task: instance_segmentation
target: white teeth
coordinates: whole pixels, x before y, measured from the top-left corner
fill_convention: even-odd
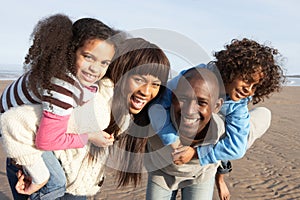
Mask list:
[[[197,118],[188,118],[184,117],[183,120],[187,123],[194,123],[199,119]]]
[[[93,79],[98,78],[96,76],[91,74],[87,72],[83,72],[83,73],[86,77],[90,79]]]
[[[134,107],[141,109],[143,106],[147,101],[145,100],[143,100],[137,97],[133,96],[132,99],[132,103]]]
[[[134,100],[137,101],[139,102],[137,103],[145,103],[147,101],[142,99],[141,99],[137,97],[134,97]]]
[[[96,78],[96,76],[92,75],[87,73],[87,76],[90,78]]]

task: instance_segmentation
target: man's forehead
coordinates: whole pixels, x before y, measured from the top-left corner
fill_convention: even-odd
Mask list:
[[[188,96],[192,98],[200,98],[198,97],[206,98],[206,96],[209,96],[210,90],[209,91],[208,86],[205,81],[206,80],[200,79],[192,79],[190,80],[186,79],[183,77],[182,81],[181,79],[175,91],[174,92],[179,95],[184,95]]]
[[[185,91],[189,90],[199,90],[208,91],[211,93],[216,93],[216,95],[219,91],[218,82],[216,75],[214,73],[207,69],[201,68],[200,69],[196,68],[193,68],[187,72],[180,79],[177,86],[178,91],[181,90]]]

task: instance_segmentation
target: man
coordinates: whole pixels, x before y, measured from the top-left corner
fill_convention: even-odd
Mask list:
[[[212,199],[213,193],[215,174],[219,163],[211,164],[200,166],[198,157],[195,148],[200,145],[213,145],[218,141],[220,136],[224,133],[224,123],[220,117],[216,114],[221,108],[223,100],[220,96],[220,92],[219,81],[213,72],[204,68],[190,68],[179,80],[177,86],[173,91],[171,108],[170,113],[172,122],[179,133],[180,137],[180,141],[183,145],[172,158],[172,154],[174,146],[164,146],[160,138],[156,135],[149,139],[148,148],[149,152],[145,159],[145,165],[149,173],[146,198],[149,200],[154,199],[170,199],[173,190],[182,189],[182,199]],[[183,154],[188,154],[190,157],[185,156],[186,161],[181,159]],[[201,155],[204,155],[208,152],[201,152]]]

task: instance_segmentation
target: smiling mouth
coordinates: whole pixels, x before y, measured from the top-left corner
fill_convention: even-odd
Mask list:
[[[181,120],[179,127],[180,137],[184,137],[189,138],[193,140],[197,133],[198,127],[199,129],[200,122],[200,118],[198,117],[183,117],[182,115]]]
[[[238,98],[245,98],[247,96],[239,90],[236,90],[236,91]]]
[[[82,73],[87,81],[93,81],[99,77],[94,75],[93,75],[89,73],[82,71]]]
[[[199,124],[197,123],[201,120],[200,119],[199,117],[183,117],[182,115],[181,122],[181,123],[185,125],[186,126],[191,126],[195,125],[195,123]]]
[[[131,106],[135,109],[139,110],[142,109],[147,102],[147,100],[139,98],[135,96],[131,96],[130,101],[131,99]]]

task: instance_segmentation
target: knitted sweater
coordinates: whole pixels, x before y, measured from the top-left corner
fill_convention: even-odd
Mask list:
[[[29,165],[38,162],[43,162],[41,155],[43,151],[36,149],[34,143],[35,134],[41,117],[42,111],[41,105],[27,105],[13,108],[1,115],[0,124],[2,132],[2,143],[8,157],[12,157],[19,165]],[[93,162],[89,162],[88,155],[91,143],[88,143],[85,147],[78,149],[70,149],[58,151],[54,153],[61,162],[67,178],[67,192],[74,195],[80,195],[91,196],[96,194],[100,188],[98,185],[103,178],[105,165],[104,165],[108,155],[108,148],[97,148],[99,152]],[[79,134],[89,132],[99,131],[104,129],[108,126],[110,119],[111,101],[113,93],[113,83],[108,79],[103,79],[100,83],[99,91],[94,98],[82,106],[75,108],[69,120],[68,130]],[[127,116],[121,130],[125,130],[128,126],[129,120],[129,116]]]

